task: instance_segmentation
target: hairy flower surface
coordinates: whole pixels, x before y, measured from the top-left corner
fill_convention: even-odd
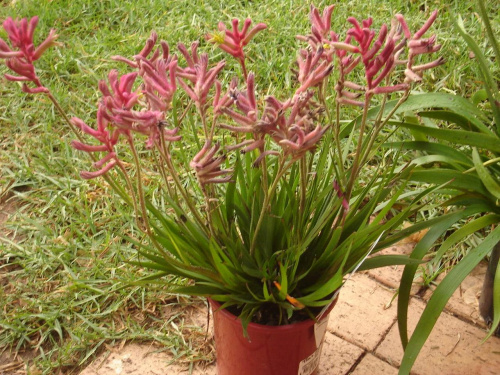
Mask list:
[[[224,61],[219,62],[215,67],[209,69],[208,62],[208,55],[205,53],[199,55],[197,51],[198,45],[198,41],[191,44],[191,52],[190,54],[184,44],[179,43],[178,48],[183,55],[188,65],[186,68],[178,68],[177,76],[179,84],[200,109],[204,110],[206,106],[207,102],[208,93],[215,83],[216,77],[225,65]]]
[[[168,43],[164,41],[160,41],[160,45],[155,51],[154,48],[158,38],[157,34],[153,31],[147,41],[140,53],[134,56],[134,61],[121,56],[113,56],[112,59],[123,62],[137,70],[137,74],[143,79],[144,85],[142,92],[145,96],[150,108],[155,111],[167,111],[170,107],[177,88],[176,80],[177,64],[177,56],[170,55]]]
[[[231,169],[222,169],[221,166],[227,158],[223,155],[216,155],[220,148],[220,144],[216,144],[212,146],[208,141],[199,152],[195,156],[190,163],[190,167],[194,170],[201,185],[205,185],[211,183],[222,183],[229,182],[232,177],[227,175],[233,172]]]

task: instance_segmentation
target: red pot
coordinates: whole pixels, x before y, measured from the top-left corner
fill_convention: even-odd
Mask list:
[[[224,309],[219,309],[220,303],[209,299],[213,311],[217,368],[218,375],[313,375],[317,374],[322,345],[330,311],[337,302],[337,297],[315,324],[314,320],[308,320],[284,326],[270,326],[250,323],[247,330],[249,338],[243,337],[243,329],[239,318]]]

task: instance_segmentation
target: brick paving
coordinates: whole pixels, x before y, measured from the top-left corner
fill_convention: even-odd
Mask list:
[[[349,280],[341,291],[339,301],[331,313],[323,346],[323,353],[319,369],[319,375],[345,375],[349,374],[364,375],[382,374],[387,375],[397,374],[403,352],[399,339],[396,318],[395,290],[401,269],[392,267],[386,269],[371,271],[356,275]],[[477,299],[485,269],[483,264],[465,280],[460,289],[453,296],[416,361],[412,374],[417,375],[443,374],[448,375],[475,375],[500,374],[500,338],[493,337],[483,344],[482,342],[486,334],[484,324],[479,317]],[[91,365],[80,375],[102,375],[115,374],[119,365],[121,374],[134,374],[134,353],[145,349],[128,349],[127,345],[120,353],[113,353],[105,359],[97,360],[98,365]],[[188,374],[186,366],[174,365],[165,368],[165,364],[172,359],[167,353],[159,353],[152,356],[141,355],[139,360],[143,366],[140,374],[148,375],[163,374]],[[429,293],[421,293],[423,298],[416,294],[412,296],[409,312],[409,329],[411,334],[415,326],[429,296]],[[197,375],[216,375],[215,363],[203,369],[195,368],[192,374]],[[155,367],[157,363],[162,363],[162,367]],[[151,366],[146,364],[151,357]]]

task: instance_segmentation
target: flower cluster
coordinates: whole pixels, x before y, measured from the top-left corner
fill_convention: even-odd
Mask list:
[[[40,58],[45,51],[50,47],[59,44],[55,41],[58,37],[52,29],[46,39],[36,48],[33,40],[35,29],[38,23],[38,17],[36,16],[29,21],[25,18],[19,21],[14,20],[10,17],[4,21],[3,26],[7,33],[12,45],[11,49],[4,40],[0,38],[0,58],[6,59],[6,64],[9,69],[18,75],[16,76],[5,74],[5,78],[10,81],[14,81],[31,82],[35,84],[36,88],[30,88],[25,82],[22,88],[24,92],[31,93],[47,93],[49,90],[42,85],[39,78],[36,74],[33,63]]]
[[[359,106],[365,106],[366,102],[358,100],[364,93],[368,99],[375,94],[386,94],[398,91],[408,92],[410,88],[410,83],[420,81],[423,71],[433,68],[444,63],[444,59],[440,58],[430,63],[414,66],[415,57],[421,54],[437,52],[441,48],[436,43],[436,35],[423,40],[422,37],[434,22],[437,16],[437,11],[433,12],[421,29],[412,35],[403,16],[398,13],[395,17],[395,22],[392,22],[390,29],[384,23],[380,28],[377,34],[372,28],[373,21],[370,17],[360,22],[353,17],[349,17],[347,21],[353,25],[347,32],[344,40],[340,41],[339,35],[331,30],[331,21],[333,6],[326,7],[321,17],[317,8],[312,5],[310,16],[312,26],[310,36],[297,36],[301,40],[307,41],[313,50],[320,51],[324,60],[330,62],[337,56],[338,60],[339,76],[336,88],[338,103]],[[347,77],[361,63],[364,69],[365,83],[361,84],[350,81]],[[398,83],[393,83],[388,80],[397,65],[405,65],[405,81]],[[406,59],[400,58],[406,47],[408,51]],[[299,61],[299,68],[305,65]],[[301,54],[308,54],[305,50]]]
[[[171,54],[167,43],[162,40],[157,48],[158,36],[153,31],[142,50],[131,59],[114,55],[113,60],[124,62],[136,71],[120,76],[116,70],[109,72],[108,81],[99,83],[102,98],[98,105],[95,130],[76,117],[71,120],[72,124],[98,141],[99,145],[86,144],[80,141],[73,141],[74,148],[89,152],[106,152],[105,156],[94,163],[98,171],[81,173],[87,179],[105,174],[119,162],[115,147],[121,135],[129,142],[133,142],[132,132],[147,135],[146,147],[151,148],[163,141],[171,142],[179,140],[178,127],[168,129],[170,105],[179,86],[195,104],[201,116],[206,140],[205,146],[194,158],[191,164],[201,183],[228,181],[215,176],[228,174],[229,169],[221,169],[222,157],[213,158],[219,146],[213,139],[217,118],[225,114],[234,124],[220,123],[218,127],[237,133],[247,133],[251,137],[232,145],[225,145],[226,150],[240,149],[243,153],[258,150],[256,165],[267,156],[283,153],[283,157],[298,160],[309,151],[314,151],[328,128],[317,121],[323,107],[314,98],[316,88],[326,85],[329,76],[333,74],[336,58],[338,67],[335,87],[338,104],[366,106],[372,95],[400,91],[408,92],[412,82],[420,81],[423,72],[444,62],[441,58],[430,63],[414,66],[415,56],[439,51],[440,46],[436,44],[436,37],[422,38],[438,15],[434,12],[420,30],[412,34],[403,16],[397,14],[390,28],[383,24],[377,32],[372,29],[373,20],[369,18],[360,23],[353,17],[347,18],[351,26],[342,42],[330,28],[334,6],[327,6],[321,15],[317,8],[310,6],[311,35],[297,37],[308,42],[310,48],[300,50],[297,58],[299,86],[291,97],[282,101],[273,96],[265,98],[263,111],[259,111],[255,90],[255,75],[246,73],[244,48],[257,33],[267,27],[263,22],[251,28],[252,20],[246,19],[240,31],[238,19],[233,19],[231,31],[221,22],[218,26],[219,32],[208,34],[206,38],[237,59],[244,70],[246,89],[237,89],[237,79],[232,80],[225,95],[221,94],[222,84],[216,79],[226,64],[224,60],[211,67],[207,53],[198,54],[198,42],[192,43],[189,49],[182,43],[177,44],[187,66],[180,67],[177,55]],[[53,30],[39,48],[34,48],[32,37],[39,18],[35,17],[30,20],[15,21],[10,18],[3,22],[15,51],[0,39],[0,57],[7,59],[7,66],[20,76],[5,75],[8,80],[32,81],[37,87],[31,90],[25,85],[24,90],[30,92],[46,92],[35,72],[33,64],[49,46],[54,45],[57,36]],[[356,83],[346,78],[359,64],[364,68],[365,83]],[[397,65],[405,65],[405,81],[392,83],[389,78]],[[208,128],[206,117],[211,104],[214,118],[212,128]],[[267,139],[271,140],[279,148],[267,147]],[[213,102],[208,99],[214,86],[215,92]],[[406,47],[408,51],[406,59],[400,58]],[[143,83],[134,89],[138,76]],[[365,101],[360,100],[364,93]]]

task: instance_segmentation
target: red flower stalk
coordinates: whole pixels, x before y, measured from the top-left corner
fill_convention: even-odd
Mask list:
[[[29,93],[38,93],[42,92],[47,93],[50,91],[42,85],[35,71],[33,63],[40,58],[45,51],[51,46],[57,45],[56,40],[58,36],[55,34],[55,30],[51,29],[47,37],[39,46],[35,48],[33,39],[35,29],[38,23],[38,17],[36,16],[29,21],[25,18],[19,20],[14,20],[10,17],[4,21],[3,26],[7,33],[13,49],[11,49],[5,41],[0,38],[0,58],[6,59],[6,64],[9,69],[18,75],[16,76],[6,74],[4,75],[7,80],[16,81],[33,82],[37,88],[30,88],[25,84],[23,84],[23,91]]]
[[[104,104],[109,111],[111,111],[115,108],[124,109],[131,109],[138,101],[139,97],[139,93],[135,91],[131,91],[138,73],[136,72],[126,74],[118,78],[118,71],[114,69],[108,74],[109,87],[103,79],[99,83],[99,88],[103,95],[103,100]]]
[[[213,101],[213,110],[214,116],[218,116],[223,113],[223,110],[229,106],[234,102],[235,93],[237,89],[238,80],[236,76],[232,78],[228,91],[221,98],[221,91],[222,89],[220,81],[216,80],[215,85],[215,93]]]
[[[395,65],[394,53],[396,45],[393,38],[387,38],[388,34],[388,29],[385,24],[381,26],[377,39],[373,42],[376,35],[374,31],[370,28],[373,22],[371,18],[362,21],[362,27],[354,17],[349,17],[348,21],[354,26],[346,33],[352,36],[358,44],[358,48],[365,68],[365,75],[367,82],[367,89],[372,90],[379,85],[382,81],[393,69]],[[385,48],[381,49],[385,42]]]
[[[323,52],[321,57],[325,59],[329,62],[333,62],[333,56],[335,53],[335,48],[331,47],[331,42],[338,42],[338,35],[331,30],[331,19],[334,8],[334,4],[325,8],[321,17],[318,9],[311,5],[309,17],[311,25],[311,34],[308,36],[296,35],[297,39],[309,42],[309,43],[313,50],[318,50],[319,48],[323,48]]]
[[[156,44],[158,36],[157,36],[156,32],[152,31],[150,36],[147,40],[145,45],[139,54],[135,55],[134,58],[135,62],[122,56],[117,55],[111,57],[113,60],[123,62],[134,68],[139,68],[139,61],[147,58],[154,48]],[[163,40],[161,43],[161,47],[163,50],[163,59],[167,61],[169,53],[168,45]],[[152,62],[156,61],[159,57],[161,52],[159,47],[148,61]]]
[[[224,51],[230,54],[237,59],[242,67],[245,79],[247,78],[247,74],[245,64],[245,55],[243,49],[258,32],[267,28],[267,24],[261,23],[257,24],[250,30],[250,26],[252,22],[250,18],[245,19],[241,32],[238,27],[239,19],[232,19],[232,31],[228,30],[223,22],[218,23],[218,32],[206,35],[206,39],[210,42],[216,44]]]
[[[211,183],[225,183],[231,181],[232,176],[226,176],[234,171],[230,169],[221,169],[221,165],[225,161],[226,157],[225,155],[217,156],[216,155],[220,148],[220,144],[215,144],[212,148],[209,141],[207,141],[203,147],[195,156],[190,163],[190,167],[193,168],[199,181],[202,186]]]
[[[128,136],[133,132],[139,133],[149,136],[145,146],[152,148],[159,139],[162,129],[167,141],[175,141],[181,138],[176,136],[178,129],[167,130],[162,126],[165,114],[163,111],[153,110],[134,111],[132,109],[138,102],[140,96],[136,91],[132,91],[133,85],[137,76],[137,72],[126,74],[119,78],[116,70],[112,70],[108,76],[111,91],[105,81],[99,81],[99,87],[103,95],[102,104],[106,109],[104,115],[108,121],[118,128],[124,134]],[[151,90],[149,96],[155,95]],[[151,83],[152,77],[150,81],[146,80],[147,83]]]
[[[230,89],[229,95],[231,98],[238,111],[232,109],[227,106],[221,108],[221,112],[226,114],[232,118],[239,126],[230,126],[232,125],[221,124],[221,127],[235,132],[252,134],[254,140],[246,140],[238,144],[231,146],[230,149],[236,149],[241,148],[241,152],[249,152],[255,149],[258,149],[262,152],[264,152],[264,134],[258,125],[258,110],[255,95],[255,78],[253,73],[249,73],[247,80],[247,87],[246,92],[239,92],[236,88]]]
[[[136,111],[131,109],[139,102],[139,94],[132,89],[138,72],[131,73],[118,77],[117,70],[113,70],[108,74],[109,85],[104,81],[99,81],[99,88],[103,96],[98,108],[97,117],[97,129],[92,128],[76,117],[71,119],[72,124],[99,141],[100,145],[91,145],[76,141],[71,142],[75,149],[88,152],[108,152],[105,156],[93,165],[100,170],[92,172],[85,171],[80,173],[82,177],[88,179],[97,177],[106,173],[119,163],[119,161],[114,148],[119,139],[120,135],[124,135],[130,140],[133,133],[139,133],[148,136],[146,147],[151,148],[159,141],[162,131],[166,141],[176,141],[181,138],[177,135],[178,129],[165,129],[164,112],[156,110],[148,110]]]
[[[290,114],[285,119],[284,131],[273,133],[272,137],[279,145],[285,149],[285,152],[290,154],[297,159],[305,155],[307,151],[314,152],[318,143],[328,128],[328,126],[324,127],[315,124],[317,119],[315,114],[314,105],[311,101],[312,96],[315,94],[310,90],[294,97],[291,102],[286,102],[284,105],[285,108],[290,108]],[[283,109],[279,112],[283,113]]]

